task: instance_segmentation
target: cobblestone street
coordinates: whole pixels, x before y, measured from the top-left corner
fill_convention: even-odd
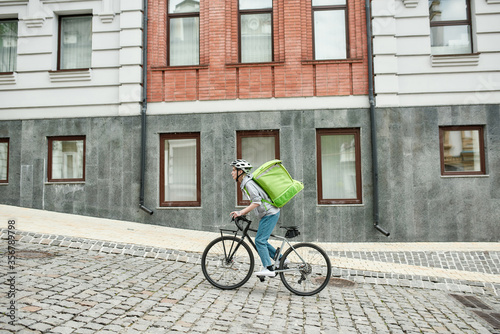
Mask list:
[[[330,286],[318,295],[311,297],[298,297],[285,289],[277,277],[262,283],[255,277],[238,290],[225,291],[214,288],[204,279],[200,266],[195,256],[180,256],[170,259],[98,252],[84,249],[18,242],[16,286],[17,325],[11,327],[3,317],[0,333],[157,333],[176,332],[209,333],[496,333],[493,328],[469,309],[450,296],[450,291],[388,284],[358,283],[351,287],[342,288]],[[481,294],[477,296],[496,313],[500,313],[500,299],[492,294]],[[7,307],[2,300],[2,309]]]

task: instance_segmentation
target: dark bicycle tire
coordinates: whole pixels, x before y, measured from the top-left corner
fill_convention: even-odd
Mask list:
[[[309,243],[299,243],[287,249],[280,260],[280,270],[286,270],[280,273],[281,280],[287,289],[295,294],[302,296],[310,296],[318,293],[324,289],[328,284],[331,274],[331,263],[325,251],[317,245]],[[307,264],[302,263],[301,257]],[[287,259],[291,262],[284,264]],[[292,271],[285,271],[288,269]],[[292,269],[299,269],[294,271]]]
[[[249,245],[237,237],[229,236],[222,236],[212,241],[204,250],[201,260],[201,265],[204,276],[213,286],[225,290],[235,289],[240,287],[248,281],[253,273],[254,269],[254,257]],[[235,247],[241,242],[240,246],[230,261],[227,261],[226,256],[227,252],[231,249],[231,246]]]

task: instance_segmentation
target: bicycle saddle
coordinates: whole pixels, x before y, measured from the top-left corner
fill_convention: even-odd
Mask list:
[[[286,229],[285,237],[290,239],[295,237],[299,235],[300,235],[300,233],[297,226],[279,226],[282,228]]]

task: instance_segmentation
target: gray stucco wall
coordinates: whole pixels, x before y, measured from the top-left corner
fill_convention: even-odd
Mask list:
[[[499,105],[377,109],[380,204],[380,224],[392,234],[388,239],[373,228],[370,126],[368,110],[362,109],[171,115],[147,117],[147,156],[145,205],[156,212],[151,216],[139,209],[140,165],[140,117],[90,118],[12,121],[0,121],[0,137],[10,137],[10,156],[9,185],[0,185],[0,203],[174,227],[215,231],[222,226],[230,226],[228,215],[236,206],[236,189],[228,166],[222,165],[234,159],[236,152],[236,130],[279,129],[281,158],[293,177],[304,182],[306,189],[282,210],[281,224],[301,226],[303,240],[351,242],[376,241],[498,241],[500,237],[500,177],[498,171],[500,164],[500,114]],[[316,169],[316,129],[355,127],[361,129],[363,205],[317,206]],[[198,208],[159,208],[159,135],[171,132],[201,132],[202,206]],[[486,165],[487,177],[442,177],[440,173],[439,125],[485,125]],[[86,179],[84,183],[50,184],[46,182],[47,136],[86,135]]]

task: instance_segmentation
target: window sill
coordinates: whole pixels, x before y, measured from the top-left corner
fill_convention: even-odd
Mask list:
[[[445,55],[431,55],[431,61],[432,67],[438,67],[461,66],[478,66],[479,62],[480,53],[473,53],[471,54],[467,54]]]
[[[85,184],[85,181],[48,181],[43,184],[48,185],[56,185],[73,184]]]
[[[225,64],[226,67],[231,68],[235,68],[254,67],[265,67],[284,66],[285,62],[265,62],[261,63],[229,63]]]
[[[196,65],[176,66],[152,66],[151,69],[153,71],[172,71],[187,70],[191,70],[208,69],[209,65],[207,64],[205,65]]]
[[[338,203],[340,204],[318,204],[315,206],[320,207],[364,207],[365,205],[364,203],[352,204],[344,204]]]
[[[304,65],[312,65],[329,64],[333,64],[352,63],[361,63],[363,62],[363,58],[348,58],[346,59],[342,59],[322,60],[303,60],[302,63]]]
[[[7,182],[0,182],[0,186],[7,186],[10,184]]]
[[[71,70],[65,70],[49,71],[49,77],[51,82],[60,82],[83,81],[91,81],[91,69],[73,69]]]
[[[16,73],[12,72],[2,72],[4,73],[0,73],[0,85],[9,85],[16,84]]]
[[[156,210],[199,210],[203,208],[200,206],[195,206],[191,207],[181,206],[177,207],[173,206],[168,207],[166,206],[159,206],[161,207],[156,207]]]
[[[462,175],[458,174],[456,175],[441,175],[441,178],[445,179],[450,178],[487,178],[491,176],[488,174],[478,174]]]

